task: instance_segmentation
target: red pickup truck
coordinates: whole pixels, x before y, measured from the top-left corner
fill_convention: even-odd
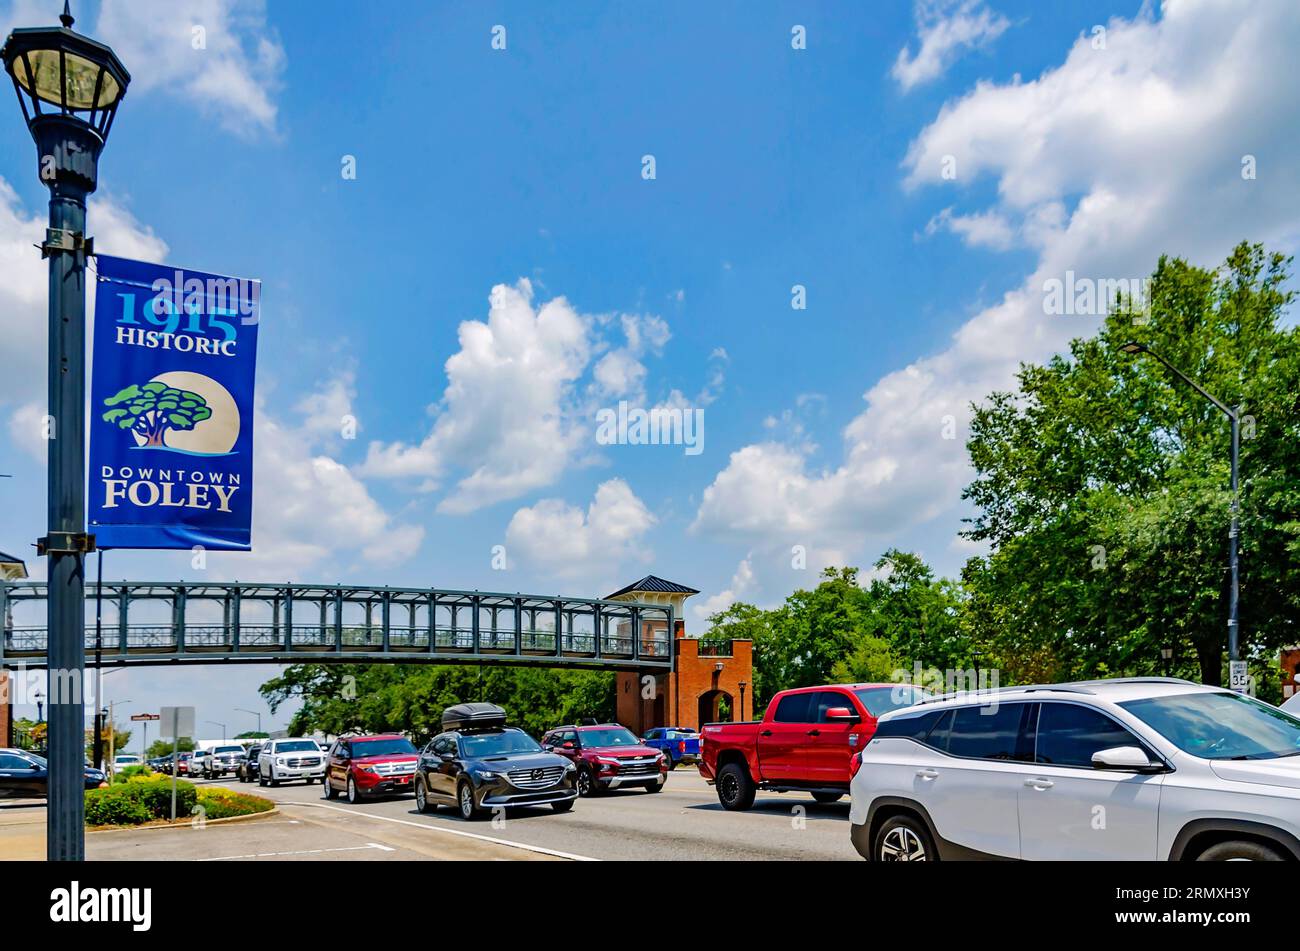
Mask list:
[[[925,695],[919,688],[897,683],[837,685],[798,688],[778,693],[767,706],[763,721],[706,724],[701,731],[701,775],[716,788],[720,803],[727,810],[744,810],[750,808],[759,789],[777,792],[801,791],[810,793],[818,803],[833,803],[849,791],[851,758],[874,736],[877,718],[890,710],[912,705]]]

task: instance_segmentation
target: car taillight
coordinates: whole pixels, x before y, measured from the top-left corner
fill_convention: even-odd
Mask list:
[[[850,777],[851,779],[855,777],[859,771],[862,765],[862,758],[860,752],[856,752],[851,756],[850,767]]]
[[[686,743],[683,739],[678,745],[679,752],[685,753],[686,749]]]

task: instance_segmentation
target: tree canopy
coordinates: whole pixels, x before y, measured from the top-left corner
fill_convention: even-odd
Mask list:
[[[132,383],[104,401],[104,406],[115,407],[101,414],[105,422],[114,422],[122,429],[130,429],[144,437],[148,446],[162,446],[167,430],[192,430],[197,424],[211,417],[212,413],[204,397],[197,393],[168,386],[162,382],[153,381],[140,386]]]

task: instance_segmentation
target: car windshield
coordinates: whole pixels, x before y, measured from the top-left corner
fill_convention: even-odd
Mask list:
[[[1124,702],[1120,706],[1143,721],[1181,750],[1198,757],[1216,760],[1267,759],[1300,754],[1300,719],[1258,701],[1230,692],[1198,692]]]
[[[298,752],[312,752],[316,753],[320,752],[319,747],[313,742],[309,740],[303,740],[299,741],[287,741],[276,745],[275,750],[276,753]]]
[[[916,687],[900,684],[896,685],[856,689],[853,692],[864,706],[872,717],[878,717],[889,711],[911,706],[925,697],[924,691]]]
[[[640,741],[627,729],[620,727],[580,730],[579,737],[583,746],[590,747],[608,747],[640,745]]]
[[[508,730],[501,732],[462,735],[460,741],[466,758],[480,758],[520,753],[533,753],[542,751],[540,745],[528,735],[518,730]]]
[[[242,754],[244,751],[243,747],[235,745],[236,746],[224,746],[216,748],[215,752],[220,754],[227,753],[233,753]]]
[[[30,752],[23,752],[22,755],[42,767],[48,767],[48,761],[42,756],[38,754]]]
[[[353,743],[353,755],[357,758],[387,755],[414,755],[417,751],[410,741],[404,738],[373,740]]]

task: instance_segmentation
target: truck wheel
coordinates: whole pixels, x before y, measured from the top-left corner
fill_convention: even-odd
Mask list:
[[[719,800],[724,809],[731,811],[743,811],[752,807],[757,789],[744,765],[737,763],[729,763],[718,773],[717,790]]]
[[[653,793],[657,793],[661,791],[666,784],[666,779],[661,778],[661,779],[646,786],[647,791]]]
[[[675,769],[677,765],[677,763],[672,757],[670,753],[665,753],[665,757],[667,765],[667,768],[671,771]]]
[[[266,775],[259,772],[258,780],[259,786],[264,787],[268,786],[268,781]]]
[[[908,815],[897,815],[886,820],[876,834],[872,850],[872,860],[879,862],[899,862],[936,861],[938,857],[928,831],[921,822]]]
[[[1215,844],[1204,850],[1196,857],[1196,861],[1284,861],[1283,856],[1271,847],[1259,842],[1247,840],[1233,840]]]
[[[816,802],[822,804],[830,804],[839,801],[842,797],[843,793],[827,792],[813,792],[812,795]]]

